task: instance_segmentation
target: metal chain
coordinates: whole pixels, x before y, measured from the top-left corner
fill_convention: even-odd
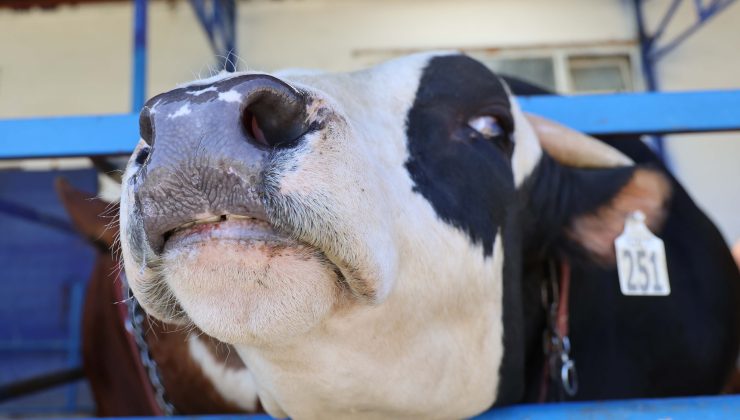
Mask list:
[[[547,327],[543,336],[543,347],[548,366],[550,381],[558,391],[557,400],[562,402],[566,396],[573,397],[577,393],[578,387],[577,374],[574,360],[570,358],[571,345],[568,335],[563,335],[557,325],[557,320],[560,298],[557,272],[555,262],[550,259],[548,279],[542,283],[541,295],[543,305],[547,315]]]
[[[156,402],[159,407],[166,416],[171,416],[175,414],[175,408],[169,401],[166,396],[165,388],[162,382],[157,363],[151,357],[145,335],[143,326],[146,315],[144,311],[133,294],[128,285],[125,275],[122,275],[123,281],[122,280],[124,295],[126,298],[128,313],[126,321],[126,328],[134,337],[139,353],[139,357],[147,373],[149,381],[153,388]]]

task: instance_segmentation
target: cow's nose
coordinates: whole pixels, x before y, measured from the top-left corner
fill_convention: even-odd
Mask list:
[[[139,166],[134,192],[136,205],[142,218],[146,239],[153,250],[160,251],[167,233],[179,226],[210,215],[216,216],[230,214],[264,218],[264,209],[259,195],[264,164],[272,149],[294,147],[309,128],[306,95],[280,80],[268,75],[239,75],[209,84],[189,86],[159,95],[149,100],[142,111],[140,121],[141,136],[150,147],[142,158],[134,160]]]
[[[305,96],[291,86],[278,79],[268,75],[247,75],[233,78],[207,87],[197,86],[185,88],[184,95],[191,95],[192,103],[201,104],[199,96],[204,95],[203,100],[215,95],[203,93],[214,92],[219,95],[213,99],[230,102],[236,102],[240,104],[239,122],[244,129],[249,142],[261,148],[283,148],[295,145],[297,139],[309,129],[307,117]],[[153,114],[160,100],[168,101],[174,92],[170,92],[156,97],[149,101],[140,113],[140,131],[142,139],[151,146],[155,139],[153,125]],[[180,115],[169,113],[168,118],[175,118]],[[185,103],[182,109],[191,112]],[[177,95],[179,100],[183,95]]]

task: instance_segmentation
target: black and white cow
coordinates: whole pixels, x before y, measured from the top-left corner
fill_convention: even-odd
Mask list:
[[[222,341],[233,344],[253,375],[261,403],[271,415],[301,418],[458,418],[474,415],[492,406],[532,400],[541,364],[543,317],[540,301],[541,268],[547,258],[567,256],[576,262],[571,297],[572,337],[582,379],[582,396],[599,398],[717,392],[737,353],[737,269],[725,266],[723,245],[706,245],[704,231],[714,229],[698,211],[666,218],[667,210],[686,194],[659,169],[632,165],[630,159],[608,147],[521,112],[504,82],[475,60],[455,53],[429,53],[400,58],[365,71],[343,74],[304,72],[222,74],[152,98],[141,113],[141,140],[124,174],[121,204],[121,241],[127,275],[138,300],[151,315],[166,321],[195,326]],[[626,298],[614,295],[615,280],[587,263],[614,264],[613,242],[633,210],[643,210],[653,231],[678,222],[698,237],[697,248],[668,251],[672,268],[673,294],[668,298]],[[701,261],[701,266],[685,267],[687,261]]]

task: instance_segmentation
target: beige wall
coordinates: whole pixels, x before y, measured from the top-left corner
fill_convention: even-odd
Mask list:
[[[529,47],[632,40],[634,31],[627,7],[621,1],[605,0],[455,0],[407,0],[403,1],[383,0],[286,0],[282,1],[253,1],[243,5],[239,18],[241,51],[251,65],[259,68],[272,69],[286,66],[315,67],[337,70],[351,69],[364,65],[361,53],[381,50],[405,50],[412,49]]]
[[[550,48],[605,48],[616,45],[634,48],[635,29],[630,0],[253,0],[239,2],[238,35],[242,68],[270,70],[287,66],[345,70],[361,67],[390,53],[430,48],[520,49],[520,54]],[[130,52],[132,7],[127,2],[19,12],[0,9],[0,117],[125,112],[130,108]],[[740,133],[724,135],[681,136],[669,140],[669,150],[677,173],[696,199],[720,225],[728,240],[740,239],[740,189],[735,180],[740,178]],[[736,54],[740,35],[740,5],[733,5],[664,59],[658,69],[663,89],[673,90],[740,87],[740,55]],[[150,5],[149,95],[210,72],[207,65],[214,63],[208,45],[186,1],[159,2]],[[692,1],[686,3],[666,35],[671,35],[693,21]],[[651,1],[647,3],[649,20],[656,23],[669,3],[665,1]]]
[[[116,113],[130,110],[132,7],[127,3],[104,3],[93,5],[69,6],[48,10],[13,11],[0,8],[0,117]],[[176,83],[195,78],[199,72],[206,73],[210,53],[205,38],[194,19],[191,9],[185,3],[170,7],[166,2],[153,2],[150,8],[150,53],[149,72],[150,94],[170,88]]]
[[[627,9],[620,1],[606,0],[426,0],[254,0],[239,2],[238,42],[242,68],[270,70],[287,66],[345,70],[364,66],[376,51],[440,48],[478,48],[588,44],[632,40],[634,29]],[[13,11],[0,8],[0,117],[126,112],[130,105],[132,6],[128,3],[104,3],[92,5],[68,6],[50,10]],[[206,39],[186,1],[153,1],[150,6],[149,95],[208,73],[213,62]]]
[[[669,156],[676,174],[696,201],[720,226],[727,240],[733,242],[740,240],[740,132],[719,134],[705,134],[674,136],[666,139]],[[657,67],[661,88],[668,91],[679,90],[740,88],[740,4],[734,4],[718,15],[662,59]],[[665,33],[664,39],[671,39],[694,22],[696,18],[692,2],[684,2],[672,24]],[[653,26],[666,5],[661,2],[646,2]]]

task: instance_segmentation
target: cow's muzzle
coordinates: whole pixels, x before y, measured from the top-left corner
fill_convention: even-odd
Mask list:
[[[205,85],[189,86],[156,96],[146,103],[140,115],[141,136],[146,145],[134,161],[140,166],[131,181],[134,194],[134,205],[141,218],[146,240],[154,253],[161,253],[168,235],[177,229],[192,222],[225,215],[233,215],[267,221],[261,198],[262,169],[272,150],[295,147],[311,126],[308,120],[306,95],[276,78],[265,75],[240,75]]]

